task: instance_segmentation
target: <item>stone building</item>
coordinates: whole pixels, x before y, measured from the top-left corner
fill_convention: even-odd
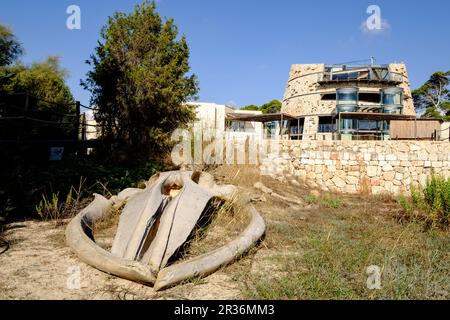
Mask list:
[[[372,63],[365,65],[343,64],[336,65],[316,64],[296,64],[291,67],[289,78],[283,101],[282,113],[297,119],[289,123],[287,134],[293,139],[309,140],[313,139],[338,140],[386,140],[391,138],[390,122],[415,121],[416,117],[406,66],[402,64],[396,64],[379,65]]]

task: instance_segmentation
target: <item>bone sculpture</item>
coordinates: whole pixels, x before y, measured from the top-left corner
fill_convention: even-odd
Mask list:
[[[168,265],[170,259],[189,237],[205,209],[214,197],[230,200],[236,196],[236,188],[231,185],[217,185],[210,174],[185,171],[174,171],[156,174],[148,182],[145,189],[126,189],[110,199],[95,194],[95,199],[70,222],[66,230],[66,241],[82,261],[102,271],[130,280],[154,286],[154,290],[161,290],[195,277],[204,277],[214,272],[244,253],[262,237],[265,231],[265,224],[261,216],[247,200],[239,199],[251,222],[238,238],[225,245],[210,252],[180,263]],[[110,253],[96,244],[92,231],[93,224],[107,214],[112,206],[119,206],[126,203],[122,211],[116,235]],[[172,186],[179,186],[175,190]]]

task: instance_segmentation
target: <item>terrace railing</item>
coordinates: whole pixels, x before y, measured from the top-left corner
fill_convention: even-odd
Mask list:
[[[342,82],[363,81],[376,82],[395,83],[399,83],[403,82],[403,75],[398,73],[388,71],[382,72],[375,72],[365,69],[367,70],[351,70],[334,72],[328,71],[323,72],[318,74],[318,83]]]

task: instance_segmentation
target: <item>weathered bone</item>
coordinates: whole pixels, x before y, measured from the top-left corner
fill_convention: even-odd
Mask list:
[[[230,200],[236,193],[236,188],[232,186],[217,186],[211,175],[204,173],[197,175],[198,184],[192,180],[193,173],[178,171],[157,174],[150,179],[145,190],[126,189],[109,200],[96,194],[94,201],[77,215],[69,224],[66,231],[67,242],[77,254],[81,260],[101,270],[130,280],[152,285],[156,281],[155,290],[163,289],[190,278],[206,276],[245,252],[263,235],[265,228],[263,219],[248,201],[244,206],[251,218],[251,223],[237,239],[218,249],[185,262],[164,268],[175,252],[185,243],[210,200],[216,196]],[[92,231],[93,224],[106,215],[111,206],[117,207],[128,200],[123,210],[111,253],[104,250],[95,244]],[[177,190],[169,190],[171,185],[178,185]],[[158,273],[158,280],[154,278]]]
[[[198,277],[202,278],[214,272],[233,261],[238,257],[249,250],[263,235],[265,231],[265,222],[253,206],[250,205],[244,209],[247,210],[251,220],[251,222],[238,238],[223,246],[217,249],[184,262],[167,267],[161,270],[158,274],[154,287],[155,291],[165,289],[186,280]]]
[[[183,187],[181,191],[170,203],[161,217],[157,233],[147,252],[141,261],[145,264],[149,264],[152,270],[158,271],[165,266],[170,258],[175,253],[177,249],[181,247],[188,238],[206,207],[214,195],[205,189],[201,188],[190,179],[182,178]]]
[[[155,280],[154,276],[147,267],[136,261],[128,260],[117,257],[98,246],[88,234],[92,234],[92,227],[94,223],[106,215],[113,202],[100,195],[95,195],[94,201],[77,215],[68,225],[66,231],[66,239],[67,243],[75,252],[82,261],[102,271],[124,278],[134,281],[147,284],[153,284]]]

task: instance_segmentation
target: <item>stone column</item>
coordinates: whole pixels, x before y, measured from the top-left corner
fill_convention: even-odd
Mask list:
[[[319,117],[317,116],[306,116],[305,118],[303,134],[303,140],[314,140],[316,139],[316,135],[318,131]]]

